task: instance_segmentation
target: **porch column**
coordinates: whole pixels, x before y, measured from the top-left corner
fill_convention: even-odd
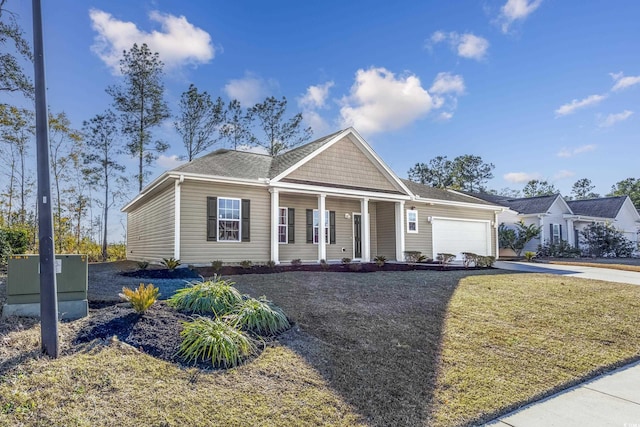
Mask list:
[[[568,219],[567,222],[567,241],[571,247],[577,247],[577,245],[575,241],[575,236],[574,225],[573,220]]]
[[[395,211],[396,251],[396,261],[404,261],[405,242],[404,223],[404,218],[405,202],[401,201],[395,203]]]
[[[370,249],[370,230],[369,207],[369,199],[364,197],[361,201],[362,227],[362,262],[369,262],[371,258]]]
[[[544,245],[545,241],[545,236],[544,217],[545,216],[541,215],[539,217],[539,226],[541,227],[540,238],[540,245]]]
[[[271,260],[278,264],[279,264],[279,247],[278,236],[279,214],[279,191],[276,189],[270,189],[271,195]]]
[[[326,202],[325,204],[326,195],[321,193],[318,197],[318,261],[322,260],[322,259],[326,260],[326,246],[325,229],[326,225],[325,222],[325,218]]]

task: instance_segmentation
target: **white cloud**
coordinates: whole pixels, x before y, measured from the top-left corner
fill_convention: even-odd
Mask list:
[[[540,6],[543,0],[508,0],[502,7],[498,19],[501,24],[502,33],[507,33],[512,23],[519,20],[524,20]]]
[[[394,73],[384,68],[371,68],[367,70],[359,69],[356,73],[355,81],[350,90],[350,94],[342,98],[342,106],[340,110],[342,125],[347,126],[353,126],[360,132],[364,134],[372,134],[401,128],[426,115],[433,107],[433,102],[431,96],[422,86],[419,78],[413,74],[396,77]]]
[[[448,41],[451,46],[458,55],[459,56],[470,59],[481,60],[485,58],[489,45],[488,39],[469,33],[460,34],[455,32],[446,33],[442,31],[437,31],[432,34],[426,46],[427,48],[431,49],[433,45],[443,42]]]
[[[442,121],[446,121],[450,120],[453,116],[453,113],[449,112],[442,112],[438,115],[438,119]]]
[[[245,73],[244,78],[234,79],[230,80],[224,87],[223,90],[230,99],[237,99],[241,103],[243,107],[251,107],[257,103],[261,102],[270,94],[272,87],[278,85],[273,81],[267,81],[264,79],[251,73]]]
[[[158,166],[164,169],[170,170],[175,168],[187,162],[181,159],[176,155],[172,155],[168,156],[161,154],[156,161]]]
[[[640,76],[624,76],[622,72],[618,73],[610,73],[610,75],[613,79],[615,83],[611,90],[614,91],[619,91],[635,85],[640,83]]]
[[[624,110],[623,112],[619,113],[610,114],[605,117],[598,126],[603,127],[609,127],[617,123],[625,120],[629,118],[633,113],[632,111],[628,110]]]
[[[329,131],[329,126],[325,119],[319,114],[317,110],[327,108],[326,102],[328,98],[330,89],[334,86],[334,81],[329,81],[322,84],[308,86],[306,93],[298,98],[298,104],[302,111],[304,120],[313,130],[317,134],[325,133]]]
[[[572,149],[564,148],[560,150],[557,154],[558,157],[568,158],[578,154],[593,151],[598,147],[594,144],[588,144],[586,145],[580,146]]]
[[[306,92],[298,101],[300,108],[324,108],[329,92],[330,88],[334,86],[334,81],[329,81],[323,84],[313,85],[308,87]]]
[[[450,73],[446,72],[441,72],[437,74],[437,75],[429,91],[430,93],[435,94],[444,94],[451,93],[459,95],[463,94],[465,90],[464,78],[460,75],[454,75]]]
[[[176,16],[155,11],[150,12],[149,19],[160,24],[161,30],[155,30],[148,32],[139,29],[135,23],[131,22],[118,20],[109,13],[98,9],[91,9],[89,13],[93,29],[97,32],[91,49],[115,74],[119,73],[119,62],[122,56],[122,52],[131,49],[134,43],[141,44],[146,43],[153,52],[157,52],[167,68],[174,68],[189,64],[199,64],[211,62],[215,55],[215,50],[208,33],[188,22],[185,16]]]
[[[541,174],[537,173],[515,172],[511,172],[504,175],[503,178],[507,181],[513,183],[526,183],[531,180],[541,179]]]
[[[555,174],[554,177],[555,180],[559,180],[569,178],[574,176],[575,174],[574,172],[566,170],[561,170]]]
[[[580,100],[575,99],[568,103],[563,105],[558,108],[555,112],[557,117],[558,117],[574,113],[578,109],[584,108],[595,105],[599,103],[607,97],[606,95],[592,95]]]

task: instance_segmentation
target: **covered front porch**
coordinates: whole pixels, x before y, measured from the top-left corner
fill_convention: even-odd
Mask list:
[[[367,193],[359,191],[349,191],[339,192],[334,189],[288,188],[274,186],[269,190],[271,195],[271,232],[270,239],[272,260],[277,263],[299,260],[303,262],[339,261],[346,257],[355,261],[368,262],[377,256],[382,254],[388,260],[404,260],[404,204],[408,196],[392,194]]]

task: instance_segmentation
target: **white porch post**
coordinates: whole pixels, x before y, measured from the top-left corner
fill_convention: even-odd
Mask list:
[[[325,228],[326,227],[325,220],[325,215],[324,213],[326,209],[325,204],[326,194],[320,194],[318,197],[318,255],[318,261],[322,260],[326,260],[326,251]]]
[[[405,242],[404,225],[404,211],[405,201],[395,202],[395,220],[396,242],[396,261],[404,261]]]
[[[174,258],[179,260],[181,256],[180,249],[181,219],[181,184],[185,177],[181,176],[180,178],[175,181],[174,188]]]
[[[370,231],[369,208],[369,199],[364,197],[361,201],[362,227],[362,262],[369,262],[371,258],[370,249]]]
[[[495,242],[495,257],[497,261],[499,258],[500,251],[499,242],[499,229],[498,216],[499,212],[494,212],[494,223],[493,223]]]
[[[575,234],[573,220],[568,219],[567,222],[567,240],[570,246],[575,247],[577,246],[575,240]]]
[[[271,260],[278,264],[279,264],[279,247],[278,236],[279,214],[279,193],[277,189],[270,189],[271,195]]]

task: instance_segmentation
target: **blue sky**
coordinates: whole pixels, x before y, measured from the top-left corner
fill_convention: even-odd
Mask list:
[[[120,81],[116,71],[119,52],[134,42],[147,42],[166,63],[166,99],[174,112],[180,95],[192,83],[216,97],[238,97],[246,106],[267,96],[287,96],[292,112],[302,111],[318,137],[349,125],[354,126],[401,178],[417,162],[441,155],[475,154],[496,165],[488,187],[521,189],[528,178],[548,179],[567,195],[576,179],[588,177],[604,195],[616,181],[638,176],[640,116],[640,3],[633,0],[606,1],[532,0],[320,2],[126,1],[122,0],[96,1],[60,0],[43,4],[48,92],[48,102],[54,111],[65,111],[76,126],[108,107],[111,101],[104,88]],[[153,172],[155,176],[174,164],[174,157],[185,152],[169,121],[156,134],[172,145]],[[31,2],[12,0],[8,5],[19,17],[31,38]],[[2,102],[16,102],[3,94]]]

